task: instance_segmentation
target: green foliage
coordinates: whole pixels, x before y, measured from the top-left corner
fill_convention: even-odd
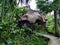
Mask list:
[[[25,10],[25,8],[22,7],[19,8],[18,7],[16,8],[16,3],[15,0],[13,1],[12,0],[9,0],[9,2],[8,3],[6,3],[6,5],[4,3],[2,3],[3,1],[1,0],[0,2],[1,2],[0,4],[2,4],[0,5],[0,12],[1,14],[0,14],[2,18],[1,18],[1,21],[0,21],[0,37],[1,37],[1,40],[0,40],[0,45],[5,45],[4,41],[3,40],[5,40],[7,42],[7,45],[47,45],[48,42],[48,39],[41,37],[37,35],[37,36],[36,35],[32,33],[31,35],[29,32],[26,33],[25,31],[33,31],[29,27],[25,26],[22,27],[22,28],[18,28],[16,27],[17,26],[17,22],[20,19],[20,17],[22,14],[25,14],[27,12],[27,10]],[[54,25],[53,25],[54,23],[53,23],[53,18],[55,18],[52,15],[51,16],[47,16],[48,21],[47,21],[47,26],[48,26],[49,31],[53,32],[53,29],[54,29]],[[43,26],[37,24],[34,24],[35,27],[36,27],[36,30],[38,30],[40,33],[48,33],[46,31],[45,32]],[[47,11],[51,11],[52,9],[48,9],[49,6],[52,6],[48,4],[48,2],[46,3],[47,4],[47,8],[44,8],[44,6],[42,7],[39,5],[40,7],[39,8],[41,7],[42,10],[44,8],[44,10],[43,11],[45,11],[47,9]],[[7,10],[7,11],[3,11],[3,10]],[[42,3],[45,3],[45,2],[42,2]],[[43,4],[41,4],[42,6]],[[13,2],[11,3],[11,2]],[[4,5],[2,6],[2,5]],[[7,1],[8,1],[8,0]],[[40,3],[39,3],[40,4]],[[4,7],[3,7],[4,6]],[[6,7],[5,6],[6,6]],[[4,8],[5,7],[5,8]],[[5,13],[5,14],[4,14]]]
[[[53,7],[52,2],[49,2],[45,0],[46,1],[42,0],[37,0],[37,5],[39,9],[46,13],[51,12],[53,8],[52,5]]]
[[[50,14],[47,14],[46,17],[48,19],[46,24],[47,24],[49,31],[54,32],[54,16]]]
[[[50,2],[47,0],[36,0],[37,2],[37,7],[41,10],[46,13],[50,12],[55,9],[58,10],[60,10],[60,6],[59,8],[60,4],[59,1],[60,3],[60,0],[56,1],[58,0],[53,0],[53,3],[51,0]]]
[[[17,28],[16,25],[17,27],[17,20],[20,19],[20,17],[18,16],[22,15],[22,14],[27,12],[28,11],[23,8],[24,7],[18,8],[16,8],[16,4],[15,0],[14,1],[12,0],[8,0],[10,1],[6,0],[2,0],[4,1],[1,1],[0,6],[0,21],[1,19],[0,24],[0,37],[1,41],[0,39],[0,45],[5,45],[5,42],[7,42],[7,45],[20,45],[20,40],[24,35],[22,34],[24,34],[22,30]],[[5,1],[9,1],[7,3]],[[12,3],[11,4],[11,2],[12,2]],[[17,18],[18,18],[19,19],[17,19]]]
[[[17,15],[21,16],[22,15],[26,13],[28,11],[23,7],[19,7],[21,8],[18,8],[15,10]]]
[[[2,41],[4,39],[8,44],[9,45],[46,45],[47,43],[47,41],[49,41],[47,39],[40,37],[37,36],[33,34],[31,34],[27,33],[29,32],[25,33],[26,29],[27,31],[31,30],[30,31],[32,30],[30,28],[25,26],[24,28],[24,26],[20,29],[19,29],[16,27],[17,23],[16,24],[17,20],[14,21],[14,19],[15,17],[11,15],[8,17],[8,16],[9,15],[5,16],[4,17],[2,20],[2,22],[0,22],[0,34],[2,35],[0,35],[3,39],[1,40],[1,45],[5,45],[4,42],[5,41]],[[35,24],[35,26],[37,26],[39,25]],[[43,30],[41,28],[40,28],[40,30]],[[42,27],[40,26],[38,27]],[[39,31],[41,32],[43,31],[41,31]],[[47,40],[46,42],[45,40]],[[6,18],[7,17],[7,20]],[[11,19],[11,17],[12,17],[12,18]]]
[[[47,14],[46,17],[48,19],[46,23],[49,31],[52,32],[54,32],[54,16],[50,14]],[[58,28],[60,34],[60,28],[59,27],[60,27],[58,23]]]
[[[24,7],[16,8],[15,6],[16,6],[14,1],[11,0],[9,0],[9,3],[7,3],[5,2],[6,4],[2,3],[3,1],[1,2],[1,6],[0,5],[1,21],[0,21],[0,37],[1,37],[1,40],[0,40],[0,45],[6,45],[5,42],[7,42],[7,45],[46,45],[47,43],[46,41],[44,41],[45,39],[42,40],[42,37],[40,38],[40,37],[35,36],[34,34],[29,34],[28,32],[26,33],[25,31],[29,31],[30,30],[30,31],[33,31],[29,27],[24,27],[24,26],[20,29],[16,27],[17,26],[17,22],[20,19],[20,16],[28,11],[23,8]],[[40,42],[43,41],[44,43]],[[11,2],[13,2],[11,3]],[[12,3],[14,3],[12,4]],[[4,5],[2,6],[2,5]],[[7,1],[7,0],[6,0]],[[14,4],[14,5],[13,4]],[[5,7],[5,8],[4,8]]]
[[[16,8],[13,13],[15,14],[15,16],[16,20],[19,20],[21,16],[28,12],[24,7],[18,7],[20,8]]]

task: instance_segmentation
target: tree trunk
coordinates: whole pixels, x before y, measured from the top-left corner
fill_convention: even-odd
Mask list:
[[[58,36],[58,23],[57,16],[57,12],[58,11],[54,10],[54,19],[55,25],[54,23],[55,29],[55,36]]]
[[[59,25],[60,23],[60,9],[59,11]]]

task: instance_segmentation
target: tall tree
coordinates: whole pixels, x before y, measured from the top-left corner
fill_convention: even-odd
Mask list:
[[[49,2],[48,0],[37,0],[37,5],[39,9],[46,13],[51,12],[53,9],[54,13],[54,20],[55,30],[55,34],[57,37],[58,33],[58,26],[57,13],[58,9],[60,9],[59,5],[60,7],[60,2],[59,4],[60,0],[54,0]]]
[[[21,2],[21,6],[24,2],[24,0],[18,0]],[[29,4],[27,3],[31,0],[25,0],[26,4]]]

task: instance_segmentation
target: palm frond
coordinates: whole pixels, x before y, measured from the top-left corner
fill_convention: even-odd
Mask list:
[[[23,4],[24,0],[19,0],[20,3],[21,1],[21,6]],[[29,0],[26,0],[26,4],[28,4]]]
[[[30,0],[26,0],[26,5],[29,1]]]
[[[21,2],[21,6],[23,4],[23,0],[18,0]]]

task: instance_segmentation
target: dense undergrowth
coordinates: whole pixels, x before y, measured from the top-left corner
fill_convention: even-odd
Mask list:
[[[0,38],[2,39],[0,40],[0,45],[5,45],[5,42],[7,42],[7,45],[47,45],[48,42],[48,39],[34,34],[33,32],[32,33],[29,33],[29,30],[32,31],[29,27],[26,27],[26,26],[24,27],[24,26],[21,29],[16,27],[17,25],[18,20],[20,20],[20,17],[19,16],[21,15],[22,13],[26,12],[25,9],[22,8],[15,10],[16,11],[15,14],[14,13],[12,13],[11,12],[4,16],[2,16],[2,19],[0,23]],[[53,15],[50,15],[50,14],[46,15],[46,17],[48,20],[47,20],[47,24],[49,31],[54,32],[54,22],[53,22]],[[47,33],[44,29],[43,26],[40,25],[34,24],[36,28],[40,28],[38,29],[38,32],[40,32],[40,33]],[[14,14],[13,16],[12,14]],[[49,16],[48,16],[49,15]],[[19,17],[19,18],[18,17]],[[34,30],[35,31],[35,30]],[[26,32],[25,32],[26,31]]]

